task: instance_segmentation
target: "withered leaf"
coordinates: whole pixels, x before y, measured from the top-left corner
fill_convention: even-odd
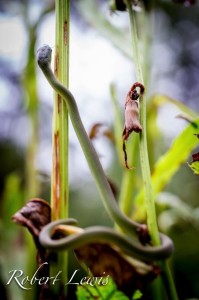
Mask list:
[[[40,243],[38,238],[39,234],[43,227],[49,223],[51,219],[51,210],[50,206],[47,202],[43,200],[38,198],[34,198],[27,202],[25,206],[20,209],[12,218],[14,222],[27,228],[32,235],[34,240],[35,245],[37,249],[37,259],[38,267],[42,266],[44,263],[49,261],[49,258],[45,248],[42,247]],[[48,282],[46,284],[39,286],[38,296],[38,300],[51,300],[56,299],[50,291]],[[38,272],[40,278],[45,277],[49,277],[49,265],[45,265],[45,267],[40,268]]]
[[[38,198],[35,198],[28,201],[25,206],[20,209],[12,218],[15,223],[19,224],[28,228],[28,229],[34,237],[38,237],[39,233],[44,226],[50,222],[51,218],[51,209],[48,203],[48,202]]]
[[[126,148],[126,144],[124,140],[123,143],[123,150],[124,154],[125,166],[127,169],[133,169],[133,167],[129,167],[128,162],[128,158]]]
[[[142,127],[140,124],[139,119],[139,115],[138,102],[135,100],[131,100],[128,96],[125,106],[125,127],[123,133],[123,140],[127,140],[129,136],[133,131],[137,133],[141,132],[142,131]]]
[[[150,282],[160,274],[160,268],[156,266],[151,264],[146,267],[147,271],[142,271],[131,263],[123,256],[117,251],[108,244],[106,243],[92,243],[85,246],[80,247],[74,250],[78,260],[86,265],[93,275],[97,277],[101,277],[104,272],[105,274],[104,276],[110,275],[113,279],[117,285],[118,289],[122,291],[129,296],[132,296],[133,292],[138,289],[142,290],[145,289],[149,282]]]
[[[50,206],[47,202],[43,200],[38,198],[34,198],[34,199],[29,200],[24,207],[23,207],[17,212],[15,214],[12,218],[14,222],[27,228],[32,235],[35,243],[35,245],[38,251],[37,256],[37,261],[39,266],[46,262],[47,257],[46,256],[46,252],[44,248],[40,245],[38,237],[40,232],[44,226],[50,222],[51,218],[51,210]]]
[[[91,140],[96,138],[100,136],[104,136],[111,141],[114,141],[114,136],[112,131],[108,128],[103,128],[107,126],[101,123],[97,123],[95,124],[94,124],[90,130],[89,135],[89,137]]]
[[[104,126],[103,125],[102,123],[95,123],[90,130],[89,135],[89,137],[92,141],[92,139],[96,138],[99,132],[100,127]]]
[[[138,103],[137,99],[138,99],[140,95],[144,93],[144,86],[140,83],[136,82],[131,88],[127,95],[125,105],[125,124],[123,134],[122,136],[123,140],[123,148],[125,163],[126,168],[130,169],[128,165],[128,159],[127,155],[125,142],[126,142],[132,132],[140,133],[142,131],[142,127],[139,120],[139,112]],[[138,93],[136,89],[138,86],[140,89],[140,94]]]
[[[133,131],[137,133],[141,132],[142,130],[142,128],[139,121],[139,117],[138,102],[135,100],[131,100],[131,99],[128,95],[127,98],[125,108],[125,127],[123,133],[123,149],[125,161],[125,164],[126,168],[131,169],[129,168],[127,159],[128,160],[125,143],[129,136]]]

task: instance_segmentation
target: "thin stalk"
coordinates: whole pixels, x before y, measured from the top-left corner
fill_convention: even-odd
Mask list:
[[[28,144],[26,160],[26,198],[29,199],[38,195],[39,191],[39,183],[37,179],[35,165],[35,160],[37,151],[38,143],[38,98],[37,91],[36,72],[36,68],[35,63],[33,58],[35,54],[36,35],[35,28],[30,27],[29,30],[30,41],[29,48],[28,56],[27,65],[25,72],[24,84],[26,90],[29,103],[28,109],[28,113],[31,125],[31,136]]]
[[[133,187],[135,188],[135,180],[136,182],[135,174],[135,170],[130,171],[125,169],[123,173],[122,183],[121,186],[119,200],[119,204],[122,211],[128,216],[130,216],[132,211]],[[128,157],[129,165],[134,167],[136,164],[137,155],[138,151],[138,139],[137,135],[134,135],[130,141],[128,148],[130,149]]]
[[[141,166],[144,188],[145,199],[147,218],[147,222],[152,241],[154,245],[159,245],[160,241],[158,231],[155,207],[155,199],[152,185],[148,154],[147,138],[146,121],[146,102],[143,96],[140,99],[140,122],[143,129],[142,133],[140,135],[140,156]],[[137,28],[136,17],[135,13],[132,8],[132,0],[125,0],[128,10],[130,19],[131,33],[132,40],[133,50],[134,63],[136,71],[136,80],[144,84],[140,57],[139,53],[138,42]],[[165,261],[161,263],[163,275],[162,276],[169,300],[178,300],[177,292],[176,291],[174,282],[167,262]],[[160,293],[159,287],[155,282],[156,288],[156,293]]]
[[[52,135],[53,143],[52,166],[51,189],[51,196],[52,218],[54,220],[68,217],[68,200],[69,196],[68,179],[68,115],[66,103],[58,93],[55,93],[54,98],[53,130],[53,137]],[[61,83],[67,87],[69,84],[69,31],[70,9],[70,0],[56,0],[55,3],[56,25],[56,46],[54,70],[56,76]],[[51,265],[51,274],[58,274],[56,273],[62,270],[64,271],[60,274],[61,283],[60,281],[60,288],[66,287],[68,263],[67,253],[59,253],[56,265]]]
[[[35,52],[36,36],[36,32],[35,27],[28,26],[29,34],[30,38],[29,42],[27,63],[26,68],[24,74],[24,81],[23,79],[24,88],[26,91],[26,96],[28,99],[28,111],[27,111],[31,127],[31,135],[29,139],[26,154],[26,182],[25,199],[28,200],[38,195],[39,191],[39,183],[37,179],[36,173],[35,162],[37,152],[38,144],[38,100],[37,89],[36,72],[36,68],[34,58]],[[25,233],[26,249],[26,273],[28,276],[32,276],[37,268],[36,264],[36,260],[32,260],[36,255],[36,250],[32,238],[29,233]],[[34,286],[32,292],[29,297],[30,300],[35,299],[36,293],[36,289]],[[27,299],[27,294],[25,291],[24,295],[24,299]]]
[[[148,152],[146,132],[146,102],[143,96],[139,100],[140,110],[140,122],[143,129],[142,133],[140,135],[140,153],[141,167],[144,187],[145,195],[145,200],[147,215],[147,222],[152,241],[154,245],[159,245],[160,242],[156,217],[155,204],[154,195],[152,186],[150,169],[148,156]],[[128,9],[130,20],[132,41],[134,58],[134,62],[136,73],[136,80],[144,84],[139,51],[138,43],[137,28],[135,12],[132,9],[132,5],[131,0],[126,0],[126,4]]]
[[[110,90],[112,105],[113,103],[114,113],[114,127],[115,145],[118,157],[118,159],[121,165],[123,165],[123,158],[122,145],[122,141],[121,137],[123,129],[123,124],[122,120],[121,111],[118,102],[115,85],[112,83],[110,86]]]
[[[164,283],[166,291],[167,291],[168,299],[174,300],[178,300],[178,296],[177,293],[173,279],[172,274],[169,267],[168,261],[162,261],[161,265],[162,269],[162,276]]]
[[[132,212],[133,200],[132,202],[133,197],[133,193],[132,190],[135,189],[135,173],[134,171],[130,172],[128,170],[124,170],[124,172],[121,186],[121,190],[119,199],[119,203],[121,208],[124,212],[126,215],[130,216]],[[144,73],[144,78],[143,82],[145,83],[145,90],[148,85],[150,69],[149,60],[149,45],[151,44],[151,40],[149,32],[150,24],[147,24],[151,21],[151,17],[147,19],[145,15],[144,14],[143,16],[143,20],[140,20],[144,22],[145,22],[146,26],[145,34],[143,42],[144,47],[143,51],[145,55],[144,54],[143,66],[145,66]],[[135,134],[128,144],[129,144],[128,147],[130,150],[128,157],[130,167],[131,166],[135,166],[138,155],[138,146],[139,148],[137,135]],[[136,71],[138,78],[142,78],[142,70],[141,66],[136,67]],[[135,34],[134,37],[133,41],[135,46],[138,40]],[[138,48],[136,45],[136,55],[139,56],[137,47]]]
[[[36,67],[34,58],[35,54],[35,48],[37,37],[37,29],[40,23],[45,15],[52,10],[52,6],[50,5],[44,9],[35,24],[29,23],[28,8],[30,4],[28,0],[24,12],[24,20],[25,26],[28,30],[29,42],[26,69],[25,67],[23,82],[24,89],[26,92],[26,96],[28,100],[28,105],[27,114],[29,118],[31,129],[31,134],[28,143],[26,154],[26,167],[25,171],[26,175],[26,183],[25,198],[27,201],[31,198],[38,197],[40,192],[40,183],[37,177],[37,172],[35,166],[35,162],[38,149],[38,119],[39,99],[37,91]],[[36,255],[35,245],[30,234],[25,231],[26,255],[26,261],[25,266],[26,270],[26,274],[31,278],[37,268],[36,260],[32,259],[37,256]],[[36,298],[37,289],[36,285],[32,287],[32,292],[24,291],[23,295],[25,300],[26,299],[32,300]]]

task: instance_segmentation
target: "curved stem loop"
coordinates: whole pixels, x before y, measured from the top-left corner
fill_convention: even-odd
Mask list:
[[[141,245],[137,242],[122,235],[113,229],[108,227],[100,226],[95,226],[86,228],[83,230],[77,227],[78,233],[71,234],[58,240],[53,240],[52,236],[57,226],[62,225],[76,225],[75,219],[65,219],[52,222],[45,226],[42,230],[39,237],[41,244],[45,247],[52,250],[75,249],[86,244],[94,242],[106,242],[110,244],[116,245],[122,252],[126,254],[141,260],[148,261],[161,260],[166,258],[170,255],[169,238],[165,236],[162,242],[162,246],[156,247],[156,250],[154,252],[154,247]],[[164,246],[165,251],[160,251]]]

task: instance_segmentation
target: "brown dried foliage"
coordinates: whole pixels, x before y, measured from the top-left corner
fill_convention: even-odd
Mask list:
[[[151,270],[145,274],[139,273],[137,269],[117,251],[112,247],[108,244],[104,243],[92,243],[85,246],[80,247],[77,249],[75,249],[75,253],[79,261],[85,264],[90,270],[93,275],[100,278],[105,271],[105,276],[110,275],[113,279],[117,285],[118,289],[122,291],[129,296],[132,296],[133,292],[137,289],[143,290],[147,285],[150,282],[160,274],[160,270],[158,266],[151,265]]]
[[[12,218],[14,222],[27,228],[32,235],[34,240],[35,245],[37,249],[37,263],[39,268],[44,263],[49,261],[49,258],[46,249],[42,247],[39,241],[39,234],[43,227],[50,222],[51,218],[51,209],[48,202],[38,198],[34,198],[27,202],[28,203],[17,212],[15,214]],[[47,284],[39,286],[38,296],[38,300],[50,300],[54,299],[50,293],[48,282]],[[48,265],[44,265],[46,266],[39,269],[38,274],[39,278],[45,277],[49,277],[49,269]]]
[[[144,87],[141,83],[137,82],[135,83],[134,83],[127,95],[125,105],[125,125],[123,133],[123,149],[125,161],[125,164],[126,168],[130,169],[128,165],[126,148],[126,144],[125,143],[133,131],[137,133],[143,132],[142,131],[142,127],[139,120],[139,114],[138,99],[140,95],[143,95],[144,91]],[[140,88],[140,93],[138,93],[136,88]]]

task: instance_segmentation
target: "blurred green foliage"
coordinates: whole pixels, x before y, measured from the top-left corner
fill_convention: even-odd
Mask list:
[[[120,291],[117,290],[117,286],[109,277],[108,284],[96,287],[97,286],[93,286],[87,285],[79,286],[77,290],[77,294],[78,300],[86,300],[84,299],[92,300],[96,298],[99,300],[128,300],[129,298],[124,294]]]

